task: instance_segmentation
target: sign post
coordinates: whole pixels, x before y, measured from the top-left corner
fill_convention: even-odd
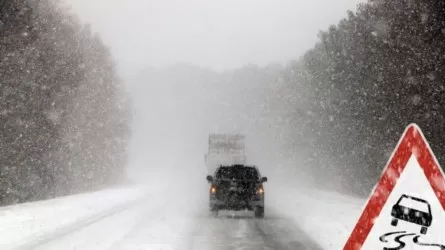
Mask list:
[[[445,249],[445,176],[419,127],[414,124],[410,124],[405,131],[382,174],[380,179],[370,196],[357,223],[344,246],[343,250],[374,249],[423,249]]]

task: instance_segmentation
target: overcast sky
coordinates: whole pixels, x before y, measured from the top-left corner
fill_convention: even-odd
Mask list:
[[[83,21],[92,23],[94,29],[100,33],[105,41],[112,49],[124,74],[131,74],[147,66],[163,66],[179,62],[186,62],[219,70],[239,67],[248,63],[263,65],[268,63],[283,62],[297,58],[314,45],[318,31],[338,22],[341,18],[346,17],[346,10],[350,9],[355,10],[358,0],[225,0],[221,1],[209,0],[66,0]]]

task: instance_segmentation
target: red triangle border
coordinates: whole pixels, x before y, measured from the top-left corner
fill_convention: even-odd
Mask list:
[[[382,209],[386,203],[390,194],[394,188],[401,174],[405,168],[410,157],[414,154],[420,166],[423,170],[432,188],[445,211],[445,176],[439,165],[437,160],[419,127],[413,123],[406,128],[387,164],[379,181],[373,190],[357,223],[346,243],[343,250],[356,250],[361,249],[373,226],[373,222],[380,214]]]

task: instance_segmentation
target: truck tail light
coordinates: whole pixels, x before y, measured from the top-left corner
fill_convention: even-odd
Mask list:
[[[257,190],[256,193],[256,194],[261,195],[265,194],[264,193],[264,190],[263,185],[260,185]]]

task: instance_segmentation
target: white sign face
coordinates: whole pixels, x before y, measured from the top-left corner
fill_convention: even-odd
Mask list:
[[[364,243],[360,249],[369,250],[383,249],[388,250],[404,249],[408,250],[415,249],[445,249],[445,212],[431,185],[419,163],[413,154],[409,160],[404,170],[403,170],[394,187],[379,215],[376,219],[372,228]]]

